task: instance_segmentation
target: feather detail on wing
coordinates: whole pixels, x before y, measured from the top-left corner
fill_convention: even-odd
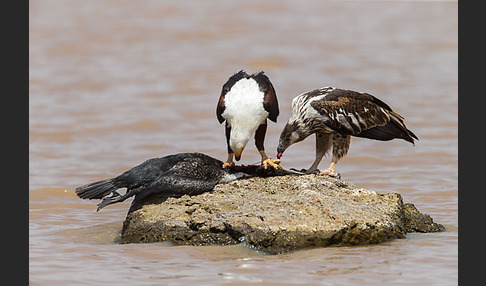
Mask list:
[[[249,76],[245,71],[241,70],[237,73],[236,73],[229,78],[223,86],[222,89],[221,94],[218,101],[216,112],[217,117],[220,124],[224,122],[226,120],[225,119],[222,115],[226,108],[224,98],[225,100],[225,95],[230,91],[232,86],[241,79],[244,78],[248,78]]]
[[[222,91],[218,101],[216,112],[218,120],[220,124],[224,122],[225,120],[225,119],[222,115],[225,110],[224,95],[223,91]]]
[[[263,105],[265,110],[269,113],[268,117],[272,122],[277,122],[277,118],[279,114],[279,110],[278,103],[275,90],[272,84],[267,76],[262,72],[258,73],[251,76],[256,80],[260,87],[260,91],[264,93]]]
[[[325,96],[321,96],[310,102],[310,106],[316,110],[322,117],[326,126],[343,135],[351,135],[373,139],[382,140],[390,140],[394,138],[401,138],[413,143],[413,138],[417,138],[411,131],[407,129],[403,121],[403,117],[394,111],[386,104],[377,98],[369,94],[348,90],[327,88]]]
[[[390,120],[390,113],[391,109],[380,101],[375,101],[376,98],[368,94],[339,89],[332,89],[325,96],[317,100],[312,101],[310,105],[325,118],[325,125],[337,132],[348,135],[355,135],[360,133],[364,130],[379,126],[386,125]]]

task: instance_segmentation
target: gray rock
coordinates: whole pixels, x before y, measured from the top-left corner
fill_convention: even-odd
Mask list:
[[[378,243],[397,238],[404,238],[407,232],[430,232],[443,231],[444,227],[433,222],[430,216],[422,214],[411,204],[404,204],[401,195],[397,193],[380,193],[355,186],[345,181],[325,176],[308,175],[302,176],[289,175],[280,177],[253,178],[217,185],[212,192],[190,197],[186,195],[179,198],[169,198],[159,204],[149,204],[127,215],[120,239],[122,243],[158,242],[168,240],[176,244],[202,245],[213,244],[225,245],[244,242],[249,246],[266,253],[275,254],[303,248],[337,245],[361,245]]]

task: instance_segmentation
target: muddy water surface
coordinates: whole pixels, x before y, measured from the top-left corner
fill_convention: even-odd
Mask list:
[[[68,1],[43,0],[30,2],[29,186],[29,272],[31,285],[183,285],[194,282],[204,285],[286,284],[315,285],[457,285],[458,252],[457,89],[457,2],[426,1],[422,2],[369,1],[285,1],[281,2],[241,1]],[[407,125],[421,139],[414,146],[404,141],[382,142],[353,138],[349,154],[336,166],[344,179],[360,186],[382,192],[396,192],[447,228],[447,232],[436,234],[410,234],[404,239],[366,247],[334,247],[299,251],[277,256],[263,255],[243,246],[172,246],[168,243],[119,245],[116,241],[130,202],[109,206],[96,214],[95,201],[83,201],[74,196],[74,188],[89,182],[114,176],[150,158],[181,152],[199,151],[224,160],[226,156],[224,128],[216,119],[215,108],[222,85],[230,75],[241,69],[251,72],[265,71],[276,87],[281,113],[277,124],[270,122],[265,143],[269,155],[274,156],[279,134],[289,116],[291,99],[301,92],[328,85],[368,92],[380,98],[405,117]],[[314,159],[314,138],[310,138],[288,149],[282,159],[285,167],[308,168]],[[260,159],[251,143],[245,150],[241,163],[250,165]],[[319,166],[325,168],[330,161],[327,157]]]

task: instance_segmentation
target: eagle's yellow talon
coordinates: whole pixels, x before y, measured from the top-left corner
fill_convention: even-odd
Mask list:
[[[275,169],[277,169],[281,168],[280,163],[280,159],[273,159],[275,160],[269,159],[265,159],[262,163],[264,169],[267,169],[269,165]]]
[[[223,164],[222,167],[223,169],[231,166],[233,166],[236,164],[233,162],[227,162]]]

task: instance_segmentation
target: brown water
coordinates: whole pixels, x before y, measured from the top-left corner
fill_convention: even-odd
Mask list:
[[[63,1],[30,1],[30,72],[29,133],[30,137],[29,272],[31,285],[183,285],[193,282],[203,285],[244,285],[251,282],[266,285],[454,285],[458,277],[457,139],[458,113],[457,2],[335,1],[270,1]],[[172,246],[166,243],[122,245],[115,243],[130,202],[114,205],[96,213],[95,201],[82,201],[74,195],[73,188],[93,181],[114,176],[150,158],[188,151],[199,151],[224,160],[226,156],[224,128],[216,122],[215,107],[222,85],[230,75],[242,68],[250,72],[265,71],[275,85],[281,111],[277,124],[270,123],[266,139],[267,154],[274,156],[279,134],[289,116],[291,98],[302,92],[327,85],[369,92],[380,98],[405,117],[407,125],[421,139],[413,146],[404,141],[381,142],[357,138],[352,140],[350,152],[336,167],[344,179],[361,186],[382,192],[396,192],[447,228],[448,232],[433,234],[408,234],[405,239],[364,247],[335,247],[305,250],[274,256],[261,254],[242,246]],[[285,167],[308,168],[314,159],[314,139],[310,138],[291,147],[282,159]],[[250,142],[240,162],[246,164],[257,162],[260,156]],[[325,168],[329,162],[328,157],[320,165]]]

